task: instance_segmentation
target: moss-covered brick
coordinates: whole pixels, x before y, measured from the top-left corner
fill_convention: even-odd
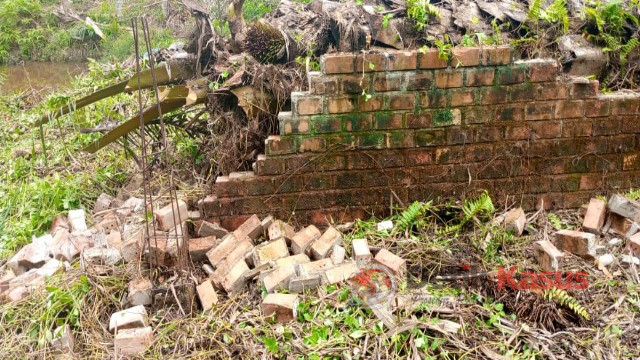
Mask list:
[[[343,122],[345,123],[345,131],[366,131],[374,129],[374,115],[371,113],[355,113],[341,116]]]
[[[492,68],[472,68],[466,70],[466,85],[471,87],[482,86],[489,86],[493,85],[495,77],[495,70]]]
[[[507,105],[496,106],[495,119],[497,121],[520,121],[524,120],[524,106],[519,104],[513,105],[505,104]]]
[[[475,101],[475,95],[476,89],[466,89],[462,88],[464,89],[459,89],[453,90],[449,92],[449,106],[454,107],[460,106],[473,105]]]
[[[325,115],[323,116],[318,116],[313,118],[312,121],[313,132],[317,134],[338,132],[342,131],[341,119],[338,117],[330,115]]]
[[[340,133],[336,134],[328,134],[324,136],[325,138],[327,149],[345,150],[349,148],[354,147],[354,138],[352,133]]]
[[[329,174],[319,173],[309,174],[304,176],[304,182],[305,188],[311,191],[333,189],[333,180],[332,182],[333,177]]]
[[[357,188],[361,186],[362,181],[362,177],[359,173],[350,172],[346,173],[342,173],[336,175],[334,180],[335,188],[341,189],[348,188]]]
[[[446,140],[446,135],[444,130],[438,129],[434,129],[430,130],[415,130],[414,141],[415,146],[421,147],[436,146],[444,144]]]
[[[373,80],[373,91],[378,92],[399,91],[405,89],[405,84],[406,80],[410,77],[409,73],[401,73],[386,72],[382,73],[375,73]]]
[[[285,173],[285,163],[284,159],[276,157],[268,157],[264,155],[258,155],[256,162],[256,174],[261,175],[277,175]]]
[[[401,129],[403,126],[403,114],[396,112],[379,112],[375,114],[375,123],[376,129]]]
[[[357,104],[357,100],[356,96],[342,96],[340,97],[332,97],[327,99],[327,108],[329,114],[353,112],[355,108],[355,104]]]
[[[611,106],[613,115],[623,115],[638,114],[639,110],[640,102],[640,95],[626,95],[624,96],[611,96]]]
[[[445,126],[449,126],[454,124],[454,117],[453,112],[451,109],[447,108],[447,109],[438,110],[434,113],[432,122],[433,126],[438,127]]]
[[[410,75],[408,73],[406,76],[406,90],[412,91],[417,90],[424,90],[432,88],[434,81],[434,73],[431,71],[421,71]]]
[[[529,83],[525,83],[521,84],[518,84],[508,87],[509,99],[510,102],[529,102],[536,99],[536,88],[533,84]]]
[[[367,74],[362,75],[342,75],[340,78],[340,94],[362,94],[363,90],[367,93],[371,93],[371,76]]]
[[[363,132],[357,134],[357,146],[360,148],[376,148],[380,149],[385,147],[385,132]]]
[[[306,137],[298,139],[299,145],[298,150],[300,153],[309,152],[321,152],[326,150],[326,139],[322,136],[314,136],[312,137]]]
[[[562,125],[562,137],[578,137],[591,136],[593,132],[593,124],[591,120],[563,120]]]
[[[402,148],[410,148],[414,147],[414,132],[411,130],[402,130],[398,131],[391,131],[386,134],[385,144],[387,148],[393,148],[391,149]]]
[[[456,69],[448,69],[444,70],[436,70],[434,75],[435,81],[435,86],[438,88],[455,88],[463,86],[463,71]]]
[[[267,155],[274,154],[287,154],[294,153],[296,149],[295,137],[291,136],[269,136],[266,141],[266,151]]]
[[[535,100],[563,100],[569,98],[569,88],[568,84],[560,82],[551,83],[537,84],[535,87]],[[528,100],[531,101],[531,99]]]
[[[408,113],[405,115],[406,119],[406,128],[430,128],[432,121],[432,112],[416,112],[414,113]]]
[[[503,87],[484,87],[479,90],[480,99],[480,103],[484,105],[499,104],[507,102],[509,94],[507,89]]]
[[[482,50],[482,65],[506,65],[511,63],[513,55],[513,50],[511,46],[505,45],[497,46],[484,47]]]
[[[525,120],[535,120],[552,119],[554,115],[555,111],[555,102],[533,102],[526,105],[525,110]]]
[[[431,108],[441,108],[446,106],[447,98],[447,91],[440,89],[433,88],[427,91],[419,93],[419,106],[424,109]]]
[[[572,101],[560,101],[556,102],[555,113],[555,119],[577,118],[582,117],[584,113],[584,108],[582,100],[574,100]]]
[[[496,68],[496,72],[497,84],[504,85],[508,85],[524,83],[526,80],[527,70],[524,65],[512,65],[510,66],[503,66]]]

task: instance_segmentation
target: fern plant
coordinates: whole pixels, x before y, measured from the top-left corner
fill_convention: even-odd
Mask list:
[[[545,8],[542,7],[547,4],[542,0],[534,0],[529,4],[528,20],[536,24],[537,24],[539,20],[543,20],[549,23],[562,25],[563,34],[569,32],[569,20],[566,0],[554,0],[550,5]]]
[[[494,212],[495,210],[492,200],[487,191],[484,191],[478,198],[464,201],[462,206],[463,218],[459,223],[451,225],[449,224],[445,226],[444,233],[452,233],[457,232],[472,219],[476,217],[486,218]]]
[[[553,301],[560,305],[568,308],[578,315],[587,320],[591,319],[590,318],[589,314],[583,306],[579,304],[578,300],[573,297],[563,290],[554,288],[548,290],[544,290],[544,298],[548,301]]]
[[[438,8],[430,4],[430,0],[406,0],[407,13],[407,17],[414,21],[414,26],[416,30],[421,31],[426,27],[426,25],[431,17],[438,18],[440,15]]]
[[[430,209],[432,204],[432,200],[426,203],[415,201],[410,205],[400,214],[395,226],[393,229],[392,234],[397,234],[411,228],[416,222],[420,216],[424,215],[424,213]]]

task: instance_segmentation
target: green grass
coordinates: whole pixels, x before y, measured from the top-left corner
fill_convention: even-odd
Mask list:
[[[92,127],[101,122],[107,117],[117,121],[127,117],[128,113],[117,113],[114,107],[116,103],[133,104],[133,98],[129,95],[120,95],[80,110],[75,114],[65,116],[43,127],[45,151],[42,146],[40,130],[32,127],[32,123],[48,110],[70,98],[76,98],[105,85],[124,75],[121,70],[115,70],[92,63],[89,74],[74,81],[73,89],[66,93],[54,93],[36,106],[30,107],[20,94],[0,97],[0,195],[0,257],[10,256],[15,249],[30,241],[32,235],[39,235],[46,231],[55,215],[80,207],[89,207],[97,195],[122,181],[129,160],[125,159],[121,151],[106,149],[93,156],[79,153],[78,149],[96,139],[99,134],[82,134],[77,131],[84,127]]]

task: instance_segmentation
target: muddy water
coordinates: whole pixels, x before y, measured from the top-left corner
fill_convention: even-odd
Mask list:
[[[70,85],[71,81],[75,75],[78,75],[87,70],[87,65],[83,63],[67,63],[45,62],[26,62],[21,64],[6,66],[0,64],[0,94],[6,94],[31,90],[32,89],[38,90],[45,89],[57,90],[62,89]]]

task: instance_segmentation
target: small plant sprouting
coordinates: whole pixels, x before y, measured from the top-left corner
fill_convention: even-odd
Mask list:
[[[383,29],[384,29],[388,28],[390,24],[390,20],[393,18],[393,14],[385,14],[383,17],[382,21],[382,25]]]
[[[444,61],[449,61],[452,57],[453,45],[450,40],[449,36],[446,33],[444,36],[444,41],[437,39],[434,42],[437,48],[438,52],[438,58]]]
[[[439,17],[440,15],[438,8],[430,4],[430,0],[409,0],[406,2],[407,12],[407,17],[414,21],[414,28],[419,31],[423,31],[431,17]]]
[[[451,124],[453,121],[453,113],[451,109],[445,109],[443,110],[439,110],[435,113],[434,118],[436,124]]]

